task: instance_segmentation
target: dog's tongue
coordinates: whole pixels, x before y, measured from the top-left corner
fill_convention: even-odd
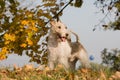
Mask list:
[[[61,37],[61,41],[64,42],[66,41],[66,38],[65,37]]]

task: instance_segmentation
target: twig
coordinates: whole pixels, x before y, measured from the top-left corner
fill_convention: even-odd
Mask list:
[[[51,19],[52,21],[53,18],[57,18],[60,13],[70,4],[73,0],[70,0],[59,12],[50,19],[49,19],[48,23],[47,21],[45,25],[49,23]]]

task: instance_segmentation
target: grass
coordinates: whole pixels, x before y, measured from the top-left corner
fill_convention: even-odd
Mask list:
[[[74,72],[66,72],[61,65],[57,65],[59,66],[54,70],[50,71],[48,67],[45,67],[44,70],[40,70],[37,68],[35,68],[31,65],[27,65],[27,66],[25,65],[24,67],[20,67],[14,66],[13,70],[9,68],[0,68],[0,80],[120,80],[120,72],[117,72],[119,77],[114,76],[117,74],[115,72],[110,70],[109,68],[96,64],[92,64],[92,69],[86,69],[80,68],[82,69],[77,70]]]

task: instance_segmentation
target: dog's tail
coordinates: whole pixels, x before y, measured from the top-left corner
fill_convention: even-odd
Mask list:
[[[76,42],[79,43],[80,43],[80,38],[79,37],[75,32],[71,31],[70,31],[72,34],[76,36]]]

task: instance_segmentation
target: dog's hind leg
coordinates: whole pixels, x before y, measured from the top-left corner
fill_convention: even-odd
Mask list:
[[[78,58],[79,58],[79,59],[81,63],[84,68],[91,68],[90,64],[89,59],[85,50],[81,50]]]

